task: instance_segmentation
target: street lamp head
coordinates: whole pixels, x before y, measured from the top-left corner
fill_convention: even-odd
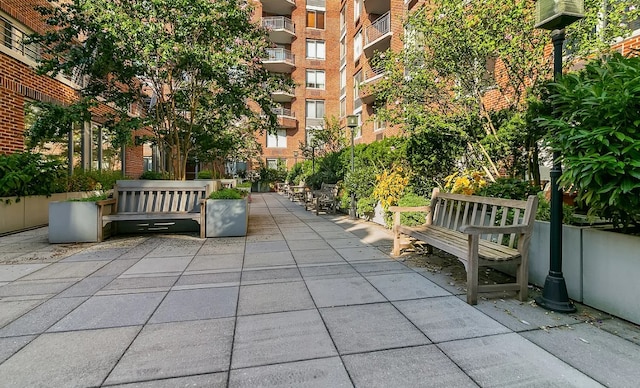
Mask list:
[[[347,125],[349,128],[353,128],[358,127],[359,123],[359,120],[357,115],[348,115],[347,118]]]
[[[297,158],[299,154],[298,151],[294,151],[293,153],[295,158]]]
[[[584,17],[584,0],[538,0],[536,6],[536,21],[535,28],[539,28],[549,30],[559,30]]]

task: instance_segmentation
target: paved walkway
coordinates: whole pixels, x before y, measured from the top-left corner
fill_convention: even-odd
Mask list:
[[[371,223],[350,221],[343,216],[316,216],[277,194],[253,195],[249,234],[246,238],[204,239],[181,235],[157,235],[114,237],[100,244],[48,245],[46,228],[0,238],[0,387],[83,387],[106,386],[149,387],[256,387],[260,386],[325,387],[468,387],[478,386],[637,387],[640,380],[640,331],[638,327],[582,307],[576,315],[553,314],[531,304],[507,298],[483,300],[475,307],[465,304],[460,288],[445,275],[410,267],[387,256],[391,243],[389,232]]]

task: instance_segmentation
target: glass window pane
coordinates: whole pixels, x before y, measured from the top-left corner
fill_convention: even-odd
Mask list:
[[[317,71],[316,74],[316,82],[317,88],[324,89],[325,87],[325,72],[323,71]]]
[[[316,46],[315,41],[311,40],[307,40],[307,57],[310,58],[315,58],[316,56]]]
[[[316,28],[320,29],[324,29],[325,27],[325,13],[323,12],[317,12],[316,15]]]
[[[316,118],[323,118],[325,114],[324,111],[324,101],[317,101],[316,104]]]
[[[323,59],[325,59],[325,42],[323,41],[318,41],[316,47],[317,52],[316,54],[316,58]]]
[[[315,28],[316,27],[316,23],[315,22],[316,20],[315,15],[316,17],[315,12],[311,11],[307,11],[307,27]]]

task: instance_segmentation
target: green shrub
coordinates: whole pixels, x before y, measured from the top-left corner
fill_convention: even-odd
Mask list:
[[[236,187],[241,188],[251,188],[252,186],[252,182],[248,181],[244,181],[246,182],[238,183]]]
[[[210,170],[201,170],[203,171],[199,171],[197,175],[197,179],[212,179],[213,177],[213,172]]]
[[[78,191],[109,190],[113,188],[117,180],[122,179],[121,171],[86,171],[79,169],[75,169],[73,175],[67,179],[67,191],[71,192]]]
[[[220,190],[212,192],[209,197],[209,199],[241,199],[247,196],[249,194],[245,191],[239,190],[235,188],[224,188]]]
[[[526,200],[529,195],[535,195],[540,191],[538,187],[533,186],[528,182],[515,178],[497,178],[495,182],[488,182],[487,185],[479,190],[475,195],[520,200]]]
[[[359,198],[356,203],[356,209],[358,214],[368,216],[374,213],[375,207],[379,201],[375,198],[371,197],[365,197],[363,198]]]
[[[153,171],[145,171],[140,177],[140,179],[147,180],[162,180],[167,179],[167,175],[165,173]]]
[[[54,193],[62,192],[66,192],[66,183],[67,167],[65,163],[53,157],[43,155],[35,153],[22,152],[6,155],[0,155],[0,197],[16,197],[18,201],[20,197],[32,195],[50,195]]]
[[[407,207],[424,206],[428,206],[430,203],[430,201],[424,197],[414,193],[409,192],[402,197],[398,200],[398,206]],[[425,222],[425,213],[421,212],[409,212],[401,214],[401,224],[408,226],[414,226],[423,225]]]
[[[107,193],[102,193],[104,194],[94,195],[84,198],[71,199],[68,201],[73,202],[94,202],[102,200],[106,200],[108,197]]]
[[[539,200],[535,219],[541,221],[550,221],[551,217],[551,206],[549,201],[545,197],[545,193],[540,191],[537,195]],[[571,224],[575,221],[574,212],[574,207],[563,203],[563,224]]]

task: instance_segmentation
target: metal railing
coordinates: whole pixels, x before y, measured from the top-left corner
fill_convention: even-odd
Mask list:
[[[292,20],[286,17],[282,16],[276,16],[272,17],[264,17],[262,20],[262,26],[270,30],[285,30],[294,34],[295,30],[294,24]]]
[[[370,43],[391,32],[391,28],[390,12],[388,12],[383,15],[374,21],[371,25],[366,28],[365,33],[365,45]]]
[[[364,82],[368,82],[372,80],[376,79],[384,75],[386,69],[382,68],[372,68],[372,69],[364,71]]]
[[[37,62],[41,57],[41,45],[37,44],[25,44],[24,40],[28,37],[26,33],[17,28],[9,21],[4,18],[0,17],[0,21],[3,27],[0,31],[0,37],[2,45],[35,62]]]
[[[274,108],[273,107],[272,112],[278,116],[284,116],[291,117],[295,117],[295,112],[292,112],[292,110],[287,108],[283,108],[281,107],[279,108]]]
[[[268,48],[267,51],[268,57],[262,61],[275,61],[288,62],[294,65],[295,61],[294,54],[289,50],[282,48]]]

